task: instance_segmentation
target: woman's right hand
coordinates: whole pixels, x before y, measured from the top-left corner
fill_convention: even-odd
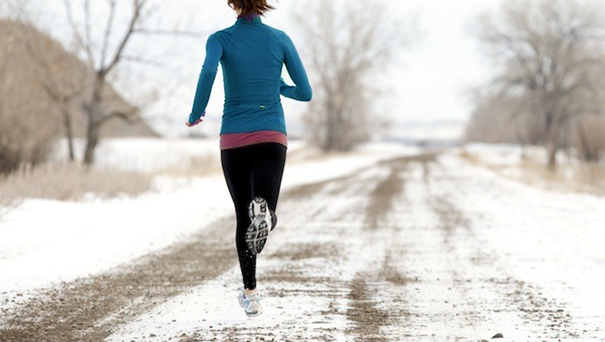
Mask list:
[[[186,122],[186,126],[189,127],[193,127],[197,125],[203,121],[203,118],[201,118],[197,120],[193,123],[191,123],[188,121]]]

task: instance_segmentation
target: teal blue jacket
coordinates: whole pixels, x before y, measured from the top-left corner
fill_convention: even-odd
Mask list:
[[[299,101],[310,101],[312,97],[312,90],[305,70],[293,42],[285,33],[262,23],[259,17],[249,20],[240,17],[233,26],[215,33],[208,38],[206,46],[206,55],[197,86],[192,112],[189,117],[189,122],[193,123],[205,115],[205,111],[216,75],[219,61],[223,71],[225,98],[221,130],[221,134],[244,133],[266,130],[278,131],[287,134],[280,94]],[[295,86],[286,85],[280,75],[284,64]]]

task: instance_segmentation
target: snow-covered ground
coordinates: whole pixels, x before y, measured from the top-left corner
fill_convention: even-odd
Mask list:
[[[96,151],[96,166],[102,168],[109,168],[142,172],[156,172],[177,167],[187,168],[193,162],[217,163],[219,156],[218,151],[219,139],[192,139],[124,138],[122,139],[108,139],[102,140]],[[58,145],[53,156],[53,160],[61,162],[67,159],[67,148],[66,141],[62,140]],[[78,139],[74,143],[76,159],[82,159],[83,141]]]
[[[157,302],[155,298],[138,297],[125,303],[134,307],[145,300],[154,301],[118,324],[111,320],[120,312],[73,330],[83,335],[110,322],[110,332],[101,334],[106,341],[309,340],[484,341],[501,332],[505,341],[605,341],[605,247],[605,198],[586,194],[557,193],[521,184],[460,158],[458,150],[446,151],[437,156],[394,144],[372,144],[348,155],[318,156],[296,143],[291,147],[280,206],[280,223],[259,260],[258,277],[266,312],[259,319],[247,319],[235,299],[240,278],[238,265],[228,263],[213,276]],[[153,190],[135,198],[91,199],[77,203],[29,199],[0,220],[0,309],[4,311],[39,295],[37,291],[79,278],[111,272],[114,268],[186,242],[202,230],[213,230],[213,222],[233,215],[230,199],[221,174],[210,174],[203,177],[156,177]],[[193,158],[206,158],[190,140],[179,158],[178,141],[169,141],[170,148],[155,142],[116,142],[111,167],[125,163],[131,168],[150,172],[162,167],[161,158],[166,155],[165,164]],[[197,142],[204,153],[218,153],[215,142]],[[503,148],[492,150],[495,159],[502,161]],[[203,236],[211,244],[222,237],[209,234]],[[481,153],[489,157],[489,147],[481,146]],[[139,164],[136,155],[149,159]],[[4,321],[0,317],[0,341]]]
[[[99,273],[184,240],[207,222],[211,222],[232,212],[232,203],[222,175],[218,173],[203,177],[173,178],[163,176],[157,177],[152,190],[135,198],[119,198],[108,200],[90,198],[82,202],[74,202],[28,199],[0,219],[0,303],[18,293]],[[153,172],[198,158],[213,163],[219,163],[218,140],[206,140],[116,139],[104,142],[98,155],[100,167],[122,168],[144,172]],[[302,143],[294,141],[290,146],[290,153],[294,156],[285,171],[283,183],[284,190],[302,184],[335,178],[363,168],[394,155],[406,155],[415,153],[416,149],[394,144],[376,144],[364,147],[354,154],[312,159],[303,163],[297,160],[305,158]]]
[[[581,192],[601,195],[605,194],[605,164],[588,164],[581,162],[573,149],[568,151],[559,151],[557,155],[557,169],[553,172],[544,167],[547,163],[546,152],[543,147],[535,146],[522,146],[506,144],[493,145],[474,143],[465,145],[460,148],[460,155],[465,156],[468,160],[473,161],[492,170],[505,177],[547,190],[582,193]]]
[[[265,300],[267,311],[260,319],[248,320],[234,302],[239,275],[237,266],[212,281],[190,290],[142,315],[110,336],[107,341],[138,340],[150,333],[162,339],[181,335],[195,341],[261,338],[280,340],[284,338],[346,341],[356,338],[356,324],[378,325],[375,331],[360,329],[361,340],[458,341],[478,341],[503,333],[507,341],[581,340],[596,341],[605,339],[604,320],[605,252],[602,247],[605,200],[589,195],[551,194],[503,179],[489,171],[469,166],[455,156],[446,154],[429,166],[419,163],[394,169],[406,178],[403,193],[392,198],[394,209],[379,220],[378,230],[367,230],[364,209],[370,199],[364,189],[372,189],[387,181],[392,173],[386,165],[361,172],[349,188],[337,183],[313,197],[315,204],[310,211],[329,203],[330,211],[319,210],[312,222],[304,222],[305,216],[291,214],[283,217],[288,224],[271,243],[259,272],[266,281],[261,288],[272,295]],[[288,262],[283,259],[297,243],[338,250],[335,255],[322,258],[304,257]],[[377,318],[352,323],[349,311],[358,309],[379,317],[388,312],[389,323],[381,326]],[[365,298],[350,298],[361,276]],[[303,229],[309,234],[303,237],[291,226]],[[356,299],[372,305],[359,307]],[[293,277],[284,267],[299,275]]]

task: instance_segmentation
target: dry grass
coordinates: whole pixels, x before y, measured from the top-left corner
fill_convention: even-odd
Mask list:
[[[478,156],[469,152],[469,151],[465,149],[462,149],[458,152],[458,156],[474,165],[480,166],[483,164],[482,163]]]
[[[564,165],[559,167],[555,170],[550,170],[542,164],[531,161],[525,161],[520,165],[523,171],[521,180],[530,185],[541,185],[546,188],[559,191],[572,192],[581,192],[599,195],[605,195],[605,167],[595,164]]]
[[[97,196],[106,198],[124,195],[135,196],[150,189],[153,176],[137,173],[112,170],[103,170],[92,168],[87,168],[79,164],[47,164],[35,168],[23,167],[15,173],[0,178],[0,206],[8,206],[26,198],[52,199],[59,200],[81,200],[86,194],[93,193]]]
[[[222,172],[220,159],[212,155],[205,155],[207,156],[192,157],[184,164],[171,166],[152,173],[155,175],[161,176],[182,177],[200,177]]]
[[[463,149],[458,155],[475,166],[486,167],[502,176],[516,180],[528,185],[538,187],[544,189],[565,192],[574,192],[589,193],[602,196],[605,196],[605,167],[602,165],[589,163],[567,164],[559,165],[556,170],[551,170],[543,163],[527,158],[523,160],[517,165],[511,166],[495,165],[481,159],[481,157]]]

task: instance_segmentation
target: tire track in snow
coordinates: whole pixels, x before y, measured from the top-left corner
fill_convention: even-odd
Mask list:
[[[444,331],[431,331],[424,323],[424,318],[431,313],[416,310],[424,305],[427,298],[417,296],[419,289],[432,280],[426,278],[425,264],[426,257],[422,254],[433,251],[425,249],[426,245],[419,243],[418,237],[437,228],[437,224],[432,220],[434,216],[431,209],[424,206],[426,202],[424,196],[410,195],[410,189],[425,188],[431,176],[431,168],[438,154],[432,153],[409,158],[394,160],[384,164],[390,168],[390,176],[377,186],[371,199],[373,204],[368,207],[368,222],[376,222],[372,230],[380,232],[384,242],[381,246],[384,250],[381,259],[373,268],[374,272],[366,275],[366,291],[370,301],[378,312],[386,313],[386,317],[373,323],[381,323],[378,327],[379,335],[357,334],[357,340],[372,340],[378,337],[391,341],[400,340],[427,340],[434,341],[449,340],[451,336],[439,336]],[[435,287],[440,290],[443,285],[440,283]],[[375,203],[388,203],[383,206]],[[439,318],[446,322],[448,318]]]
[[[367,209],[367,216],[366,225],[371,229],[378,229],[380,224],[384,222],[388,214],[394,209],[395,201],[400,194],[405,191],[405,172],[410,164],[420,163],[423,168],[423,179],[427,180],[430,175],[430,170],[428,164],[433,163],[438,153],[427,153],[414,156],[408,156],[386,161],[380,163],[379,166],[386,167],[390,170],[390,175],[376,186],[370,196],[370,202]]]
[[[369,259],[369,269],[377,271],[359,271],[355,277],[352,293],[361,293],[347,302],[347,313],[356,313],[355,305],[365,305],[365,311],[378,318],[370,321],[357,320],[349,314],[349,321],[355,323],[349,333],[352,338],[360,340],[409,338],[418,341],[453,340],[474,341],[485,340],[500,332],[513,341],[524,341],[530,338],[578,338],[577,329],[563,301],[545,295],[543,287],[513,276],[507,259],[494,248],[485,224],[473,211],[475,207],[466,205],[464,212],[455,199],[472,195],[463,184],[471,179],[460,180],[431,159],[418,160],[410,159],[398,166],[396,161],[391,162],[389,175],[376,185],[373,195],[389,198],[388,210],[376,205],[373,209],[381,212],[367,215],[366,223],[375,223],[375,227],[365,227],[374,232],[365,236],[373,248],[384,248],[387,252]],[[441,190],[444,181],[459,193],[455,196]],[[397,194],[388,184],[400,186],[407,191],[403,194]],[[388,243],[382,244],[371,237],[387,239]],[[376,266],[382,257],[382,268]],[[367,329],[358,329],[365,324]]]
[[[381,327],[387,324],[389,317],[389,313],[379,309],[373,301],[374,294],[372,291],[374,286],[367,280],[372,274],[358,274],[356,278],[351,282],[350,287],[351,291],[349,295],[349,299],[351,303],[351,307],[346,312],[348,319],[354,322],[355,326],[351,332],[356,336],[356,340],[363,341],[371,340],[374,341],[389,341],[386,337],[382,335]]]
[[[355,339],[361,341],[387,341],[401,338],[400,326],[408,320],[410,313],[407,307],[407,299],[406,290],[398,291],[393,289],[404,289],[417,280],[404,275],[395,265],[394,259],[401,258],[406,251],[398,246],[400,242],[397,237],[397,233],[400,229],[399,224],[391,219],[392,212],[399,209],[397,205],[397,200],[405,192],[406,182],[406,174],[410,165],[421,164],[427,171],[426,165],[434,160],[436,154],[424,154],[417,156],[400,158],[384,162],[379,165],[388,169],[388,176],[378,183],[370,195],[366,211],[365,229],[373,235],[380,234],[368,241],[375,242],[370,248],[379,248],[383,250],[382,254],[372,262],[373,266],[359,272],[351,284],[350,307],[347,311],[348,319],[354,323],[354,327],[351,332]]]
[[[457,186],[450,186],[449,189],[457,189],[462,196],[466,196],[467,191],[458,179],[450,175],[444,166],[436,164],[438,172],[433,171],[434,176],[429,184],[429,192],[432,186],[434,197],[432,201],[433,209],[440,219],[440,225],[444,232],[444,244],[457,261],[465,266],[452,269],[453,279],[461,296],[483,308],[483,312],[474,310],[465,315],[473,319],[468,324],[480,326],[486,323],[489,311],[514,315],[515,331],[506,331],[504,335],[516,334],[528,338],[578,338],[573,320],[565,306],[564,302],[558,299],[545,297],[542,287],[514,277],[508,270],[507,260],[503,259],[485,238],[480,236],[486,228],[483,222],[472,219],[453,203],[451,193],[443,193],[436,190],[446,182],[456,182]],[[483,290],[487,290],[491,293],[479,297],[473,294],[477,288],[478,282]],[[492,302],[485,302],[483,298],[492,298]],[[491,323],[496,327],[498,322]]]
[[[434,175],[434,159],[423,159],[410,162],[402,172],[405,182],[405,192],[393,198],[393,209],[385,218],[382,229],[389,231],[387,250],[384,256],[382,271],[391,270],[396,276],[386,277],[382,273],[380,281],[372,284],[375,288],[373,302],[382,310],[389,313],[388,322],[380,328],[382,334],[392,340],[435,341],[461,340],[466,341],[477,341],[494,335],[489,328],[485,328],[485,317],[490,315],[483,312],[489,310],[491,294],[473,296],[474,292],[484,294],[472,282],[475,265],[459,259],[458,250],[468,246],[460,246],[460,236],[464,236],[469,230],[469,220],[445,197],[436,196],[430,190],[431,179]],[[386,284],[385,280],[390,280],[392,284]]]
[[[367,209],[366,228],[374,230],[379,229],[379,226],[384,219],[385,215],[389,213],[393,208],[394,200],[404,189],[405,183],[401,175],[402,168],[405,168],[406,160],[398,160],[385,165],[390,168],[390,174],[386,179],[379,183],[370,195],[370,201]]]
[[[132,264],[119,267],[111,272],[95,276],[61,284],[54,288],[42,291],[35,297],[13,311],[5,314],[5,324],[0,330],[0,341],[98,341],[108,336],[115,327],[127,322],[139,314],[200,283],[214,278],[232,267],[236,263],[235,254],[232,247],[231,228],[234,224],[230,218],[213,223],[211,227],[192,237],[189,242],[140,259]]]
[[[494,255],[483,250],[482,243],[475,238],[472,229],[471,222],[461,210],[445,196],[435,194],[431,191],[430,180],[427,184],[427,192],[431,194],[430,205],[438,220],[437,228],[441,229],[443,238],[442,243],[445,251],[449,256],[448,261],[450,275],[444,280],[456,299],[444,301],[444,305],[452,303],[458,313],[451,319],[459,326],[464,328],[458,334],[459,338],[478,338],[482,336],[465,336],[468,330],[475,330],[480,331],[482,326],[488,325],[486,321],[488,316],[485,311],[489,308],[490,304],[485,298],[493,298],[495,295],[479,296],[475,295],[477,284],[485,281],[476,278],[477,269],[485,267],[481,272],[487,272],[495,276],[501,275],[501,271],[494,266]],[[475,260],[483,260],[484,264],[478,264]],[[499,332],[495,331],[484,336],[493,335]]]

